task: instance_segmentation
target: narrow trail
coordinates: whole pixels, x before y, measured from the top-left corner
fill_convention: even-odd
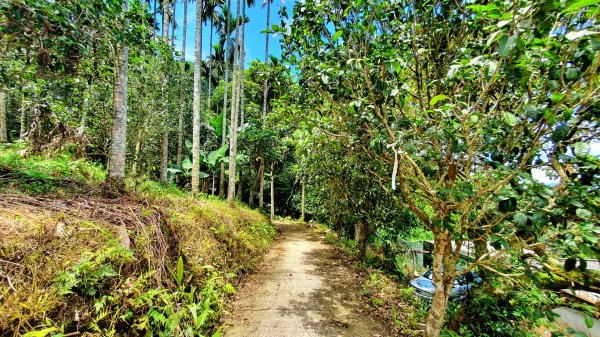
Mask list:
[[[368,315],[369,306],[358,293],[359,283],[354,272],[340,261],[335,249],[325,244],[320,236],[298,224],[277,224],[283,232],[257,271],[237,293],[232,312],[226,319],[224,337],[266,337],[361,336],[385,336],[383,325]]]

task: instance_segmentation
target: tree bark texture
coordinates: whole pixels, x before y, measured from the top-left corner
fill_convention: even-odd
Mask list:
[[[226,145],[227,115],[228,91],[229,73],[229,61],[227,55],[229,48],[231,48],[230,43],[229,34],[230,36],[230,22],[229,17],[226,17],[226,36],[224,52],[225,76],[224,87],[223,108],[222,112],[223,116],[222,123],[222,133],[221,146]],[[220,166],[219,183],[219,195],[223,197],[225,192],[224,187],[224,172],[225,168],[222,162]],[[231,2],[232,1],[228,0],[227,4],[227,8],[230,9]]]
[[[434,229],[435,240],[433,262],[433,271],[434,295],[430,311],[426,321],[424,333],[423,337],[439,337],[444,320],[447,304],[452,290],[455,277],[455,267],[457,260],[452,253],[451,236],[447,230],[439,229]]]
[[[168,181],[167,171],[168,173],[168,127],[164,127],[161,139],[161,148],[160,171],[160,181],[166,184]],[[164,0],[162,7],[163,10],[162,15],[162,38],[164,43],[168,45],[169,41],[169,0]],[[167,76],[167,71],[163,71],[161,85],[161,95],[163,102],[163,118],[167,121],[169,114],[169,106],[167,88],[168,77]],[[167,60],[164,60],[163,66],[167,68]]]
[[[200,129],[201,107],[201,99],[200,95],[201,91],[201,73],[202,51],[202,8],[203,1],[196,1],[196,17],[195,40],[195,53],[194,76],[193,110],[193,126],[192,149],[192,194],[198,194],[200,182],[199,176],[200,170]]]
[[[20,129],[19,138],[20,140],[24,140],[26,136],[27,130],[27,106],[25,98],[25,94],[22,92],[21,108],[20,121]]]
[[[125,43],[119,42],[117,49],[117,55],[113,91],[113,118],[112,135],[109,155],[108,182],[112,190],[123,191],[124,187],[126,156],[126,133],[127,111],[128,66],[128,48]],[[123,10],[128,11],[128,0],[123,1]]]
[[[0,142],[8,142],[7,127],[7,114],[5,94],[4,90],[0,87]]]
[[[304,224],[305,220],[305,180],[303,177],[302,182],[302,191],[301,210],[301,220]]]
[[[238,59],[240,56],[239,50],[240,42],[240,29],[239,22],[236,22],[236,29],[234,49],[234,63],[232,87],[232,92],[231,109],[230,122],[231,126],[230,131],[229,154],[229,172],[228,187],[227,200],[230,205],[234,203],[235,197],[236,169],[235,157],[237,150],[237,142],[236,138],[237,134],[237,112],[239,104],[238,105],[240,90],[239,81],[240,77],[239,75],[240,69]],[[236,20],[239,20],[240,16],[240,0],[237,0]]]
[[[275,216],[275,184],[274,179],[275,181],[274,170],[274,165],[272,162],[271,167],[271,182],[270,195],[271,199],[270,212],[270,216],[271,220],[274,220]]]
[[[183,114],[185,110],[185,93],[184,89],[185,85],[185,74],[186,58],[185,53],[186,45],[187,23],[187,0],[183,0],[183,20],[182,43],[182,66],[180,78],[180,89],[179,96],[180,104],[178,114],[178,133],[176,161],[177,165],[181,165],[182,161],[183,151]]]

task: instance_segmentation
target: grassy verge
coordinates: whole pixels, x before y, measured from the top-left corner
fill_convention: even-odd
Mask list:
[[[339,249],[341,255],[346,258],[346,262],[356,270],[361,277],[361,293],[365,298],[370,307],[371,313],[386,322],[395,336],[414,337],[422,335],[425,320],[427,313],[426,309],[422,304],[412,293],[412,288],[408,287],[404,281],[386,273],[382,270],[357,259],[358,253],[358,248],[353,240],[338,237],[335,233],[323,226],[316,225],[315,230],[324,234],[326,241]],[[371,256],[374,252],[368,251],[366,261],[376,260]]]
[[[110,336],[121,335],[126,332],[129,336],[180,335],[208,336],[220,334],[219,324],[228,296],[233,293],[240,277],[253,268],[269,246],[276,232],[264,216],[241,205],[230,207],[223,201],[213,198],[195,198],[184,192],[147,181],[128,181],[128,194],[116,199],[107,199],[96,193],[104,177],[102,168],[84,160],[73,161],[67,155],[55,158],[24,157],[19,153],[20,148],[0,148],[0,291],[0,336],[63,336],[67,335]]]

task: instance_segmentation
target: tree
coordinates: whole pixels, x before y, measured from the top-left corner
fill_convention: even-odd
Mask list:
[[[435,4],[407,1],[394,4],[365,2],[341,4],[308,1],[296,6],[291,31],[286,37],[287,56],[300,70],[300,82],[309,96],[311,91],[319,94],[311,108],[334,118],[326,119],[342,131],[353,132],[354,122],[366,128],[357,141],[361,153],[368,154],[376,164],[365,168],[394,199],[398,206],[411,210],[434,235],[433,277],[435,293],[424,336],[439,336],[453,284],[458,273],[456,266],[463,242],[487,240],[497,247],[497,252],[485,254],[461,271],[479,268],[511,277],[518,274],[513,266],[503,266],[498,260],[509,253],[524,259],[523,248],[558,247],[565,237],[556,228],[560,222],[575,232],[587,252],[595,251],[593,242],[586,239],[592,215],[586,211],[594,202],[565,205],[581,190],[567,188],[568,170],[588,176],[598,160],[587,156],[590,140],[598,139],[597,118],[592,115],[594,87],[597,83],[597,48],[592,47],[595,20],[591,11],[578,15],[573,11],[587,5],[527,2],[476,5],[441,2]],[[554,189],[532,179],[532,169],[546,168],[563,179]],[[534,258],[548,266],[549,251],[541,249]],[[521,273],[533,273],[530,263],[517,266]],[[563,246],[560,251],[573,260],[573,252]],[[568,155],[577,147],[579,155]],[[285,27],[276,27],[278,32],[285,33]],[[584,281],[573,280],[585,288]]]
[[[184,93],[185,93],[184,87],[185,79],[186,57],[185,53],[186,45],[187,23],[187,16],[188,0],[183,0],[183,10],[182,45],[182,52],[181,50],[182,65],[180,79],[179,105],[178,114],[178,135],[177,148],[176,161],[177,165],[181,165],[182,161],[183,151],[183,116],[186,105]]]
[[[0,88],[0,142],[6,142],[8,141],[7,130],[7,117],[5,97],[5,93],[3,88]]]
[[[196,7],[195,49],[194,80],[193,109],[193,126],[192,149],[192,192],[195,194],[199,193],[200,173],[200,134],[201,112],[201,78],[202,56],[202,24],[203,4],[203,0],[197,0]]]
[[[115,74],[113,88],[113,113],[112,134],[110,150],[110,155],[108,171],[108,184],[112,190],[120,191],[124,191],[124,185],[126,161],[126,142],[127,110],[128,54],[127,43],[123,40],[117,44],[117,58],[115,68]],[[122,4],[124,11],[127,11],[129,7],[129,2],[124,0]]]

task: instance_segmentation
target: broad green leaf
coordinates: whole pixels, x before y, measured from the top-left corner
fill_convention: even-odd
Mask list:
[[[191,170],[193,166],[191,165],[193,165],[189,157],[187,157],[182,161],[181,165],[184,170]]]
[[[220,148],[216,150],[210,152],[207,156],[207,164],[210,166],[215,166],[218,160],[219,160],[224,157],[229,147],[229,144],[225,144]]]
[[[500,38],[499,42],[498,51],[498,55],[503,58],[509,57],[516,46],[517,40],[517,36],[515,35],[509,36],[505,35]]]
[[[581,218],[584,219],[590,219],[592,216],[591,210],[590,212],[589,210],[582,208],[578,208],[576,211],[576,215]]]
[[[503,115],[505,120],[508,125],[513,127],[517,125],[518,124],[518,120],[516,116],[514,114],[507,112],[506,111]]]
[[[586,157],[589,154],[590,150],[590,143],[578,142],[574,145],[574,154],[578,157],[582,157],[582,158]]]
[[[201,179],[205,179],[211,176],[210,175],[210,174],[200,171],[199,174],[199,178]]]
[[[594,323],[593,319],[589,314],[585,313],[584,314],[584,318],[585,324],[588,329],[591,329],[593,327]]]
[[[580,9],[580,8],[594,5],[600,3],[600,0],[583,0],[574,3],[567,8],[566,10],[569,11],[575,11]]]
[[[449,97],[445,95],[441,94],[441,95],[434,96],[430,101],[430,106],[434,106],[437,102],[444,100],[449,99]]]
[[[343,33],[343,31],[341,30],[339,30],[335,32],[332,38],[332,41],[335,42],[336,40],[340,38]]]

